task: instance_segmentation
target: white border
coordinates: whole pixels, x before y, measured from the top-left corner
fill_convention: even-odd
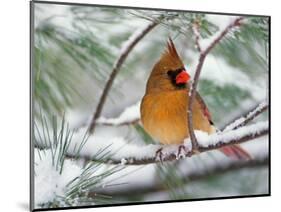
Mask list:
[[[29,2],[21,0],[11,0],[1,2],[1,40],[0,50],[1,54],[0,78],[1,104],[0,116],[1,142],[1,151],[0,155],[1,169],[0,187],[1,202],[0,207],[1,211],[27,211],[29,196],[29,79]],[[115,207],[88,209],[79,209],[79,211],[92,211],[97,210],[106,212],[108,211],[121,210],[125,212],[149,210],[154,211],[194,211],[198,212],[203,211],[251,211],[258,212],[272,209],[276,211],[281,208],[280,204],[281,190],[280,158],[281,144],[280,128],[281,108],[280,100],[281,70],[280,64],[281,16],[280,8],[277,0],[257,1],[233,0],[229,1],[221,0],[175,0],[171,1],[159,0],[93,0],[89,1],[69,0],[69,2],[131,6],[178,9],[219,12],[254,14],[272,15],[272,58],[272,70],[271,68],[272,80],[271,90],[272,92],[272,159],[272,197],[250,198],[243,199],[221,200],[150,205]]]

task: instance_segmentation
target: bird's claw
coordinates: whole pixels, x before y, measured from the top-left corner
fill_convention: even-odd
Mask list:
[[[186,148],[186,145],[185,147],[182,143],[182,145],[179,145],[177,154],[176,158],[178,159],[186,157],[185,156],[188,152]],[[182,154],[182,151],[184,151],[184,154]]]
[[[163,151],[162,153],[163,148],[162,147],[158,149],[155,154],[155,158],[158,159],[159,159],[160,162],[163,163]]]

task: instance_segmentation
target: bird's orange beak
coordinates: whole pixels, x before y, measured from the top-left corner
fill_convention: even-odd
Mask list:
[[[188,82],[190,78],[190,75],[184,70],[180,72],[176,77],[176,84],[183,84]]]

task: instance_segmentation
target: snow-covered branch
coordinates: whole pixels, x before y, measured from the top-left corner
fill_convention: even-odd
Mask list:
[[[184,141],[186,151],[179,155],[178,154],[179,145],[155,145],[151,144],[142,146],[138,145],[129,144],[119,139],[114,139],[116,140],[111,143],[118,146],[111,151],[116,153],[111,155],[106,160],[102,160],[102,162],[113,164],[134,165],[141,165],[161,162],[168,161],[178,160],[179,158],[190,157],[194,155],[200,153],[219,149],[223,147],[235,144],[239,144],[268,134],[268,121],[265,122],[261,122],[247,126],[241,127],[237,129],[225,132],[219,132],[215,134],[209,135],[207,133],[200,131],[195,131],[196,135],[198,139],[198,147],[197,152],[192,151],[191,142],[189,138]],[[81,157],[87,160],[96,160],[91,156],[93,155],[89,148],[87,144],[94,146],[100,146],[99,142],[95,143],[90,137],[85,146],[85,152],[81,151]],[[162,160],[159,159],[156,153],[162,147]],[[74,157],[69,152],[68,157]],[[105,151],[110,151],[110,146],[109,148]]]
[[[103,107],[109,91],[117,74],[118,74],[122,65],[131,51],[138,42],[148,33],[156,26],[157,26],[159,22],[153,21],[146,26],[145,27],[138,30],[134,33],[131,36],[123,45],[123,46],[120,51],[120,54],[113,66],[112,72],[111,73],[105,85],[104,89],[100,98],[95,112],[92,118],[89,128],[89,132],[93,134],[96,125],[96,121],[100,116]]]
[[[244,115],[234,121],[230,124],[226,126],[223,130],[223,131],[227,131],[239,128],[240,127],[244,126],[256,117],[263,112],[268,109],[268,105],[267,101],[264,101],[259,104],[253,109],[248,112]]]
[[[200,75],[205,59],[207,55],[223,38],[230,30],[237,26],[240,26],[241,22],[243,19],[243,17],[240,17],[236,18],[228,25],[213,38],[210,43],[205,49],[200,51],[200,54],[197,66],[195,71],[195,75],[190,89],[188,109],[188,127],[191,140],[192,144],[192,151],[197,152],[199,147],[198,144],[194,131],[192,119],[192,109],[195,97],[197,85],[199,80]]]
[[[136,123],[140,120],[140,102],[137,102],[137,103],[126,108],[125,109],[118,117],[114,118],[109,118],[101,117],[95,121],[100,125],[113,126],[119,126],[128,125]]]
[[[157,145],[151,145],[153,144],[142,146],[129,143],[122,136],[113,134],[105,133],[102,127],[94,135],[90,135],[84,145],[78,157],[86,160],[96,160],[95,156],[101,151],[110,152],[110,158],[103,162],[110,163],[145,164],[158,162],[155,156],[155,152],[162,147],[164,147],[163,152],[171,156],[165,157],[165,160],[175,160],[177,155],[178,145],[166,147],[165,146]],[[261,102],[256,108],[251,110],[237,120],[245,120],[240,122],[234,121],[226,126],[233,126],[232,130],[223,131],[217,134],[211,135],[210,136],[197,130],[196,134],[199,139],[198,143],[202,146],[198,147],[200,151],[206,151],[220,148],[221,146],[233,143],[238,143],[253,139],[268,133],[268,128],[258,131],[260,126],[265,126],[266,124],[259,125],[260,123],[246,127],[245,126],[248,122],[256,117],[264,111],[267,106],[266,102]],[[137,103],[125,109],[118,117],[109,119],[103,118],[97,120],[97,123],[114,126],[122,126],[126,124],[131,124],[135,120],[139,121],[139,101]],[[74,149],[81,144],[81,140],[87,132],[87,128],[84,127],[74,132],[67,156],[69,158],[74,158]],[[34,145],[40,149],[50,148],[43,142],[39,142]],[[188,138],[185,144],[190,145],[190,141]],[[257,134],[250,134],[258,130]],[[191,152],[188,152],[188,156],[190,156]],[[219,142],[223,140],[223,144]],[[36,134],[36,137],[40,136]],[[169,149],[169,152],[165,151]]]

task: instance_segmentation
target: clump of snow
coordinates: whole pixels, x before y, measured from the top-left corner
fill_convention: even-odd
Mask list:
[[[65,113],[65,118],[71,129],[76,129],[84,125],[85,125],[85,123],[89,124],[91,120],[89,117],[90,117],[90,115],[89,111],[84,110],[80,109],[72,109],[68,108]]]
[[[121,165],[125,165],[127,162],[128,161],[124,158],[122,158],[121,161]]]
[[[131,158],[140,159],[153,156],[155,155],[155,151],[160,148],[160,145],[144,145],[132,144],[127,141],[123,136],[117,136],[113,133],[109,133],[109,129],[105,129],[97,128],[97,129],[94,135],[89,137],[87,141],[81,151],[80,155],[90,156],[91,157],[96,154],[100,151],[103,150],[110,153],[112,159],[121,161],[122,158]],[[86,132],[87,128],[83,128],[73,135],[73,141],[70,146],[70,151],[74,150],[75,143],[77,145],[81,144],[81,139]]]
[[[41,204],[47,203],[52,201],[59,196],[64,196],[67,190],[67,184],[72,180],[77,177],[82,173],[82,169],[73,161],[69,160],[65,160],[64,166],[61,175],[52,163],[52,155],[51,150],[36,150],[35,153],[35,195],[34,193],[35,199],[35,203],[37,206]]]
[[[208,135],[207,133],[200,131],[195,131],[195,134],[197,139],[200,146],[206,147],[218,144],[220,142],[227,143],[234,140],[238,140],[243,137],[247,135],[255,135],[266,129],[268,129],[268,121],[264,121],[266,122],[261,122],[247,126],[242,127],[238,129],[221,133],[217,134]]]
[[[110,118],[100,117],[97,121],[97,123],[101,124],[118,125],[122,124],[123,123],[127,123],[135,121],[139,119],[140,117],[140,101],[135,104],[129,107],[125,108],[125,110],[116,118]]]

